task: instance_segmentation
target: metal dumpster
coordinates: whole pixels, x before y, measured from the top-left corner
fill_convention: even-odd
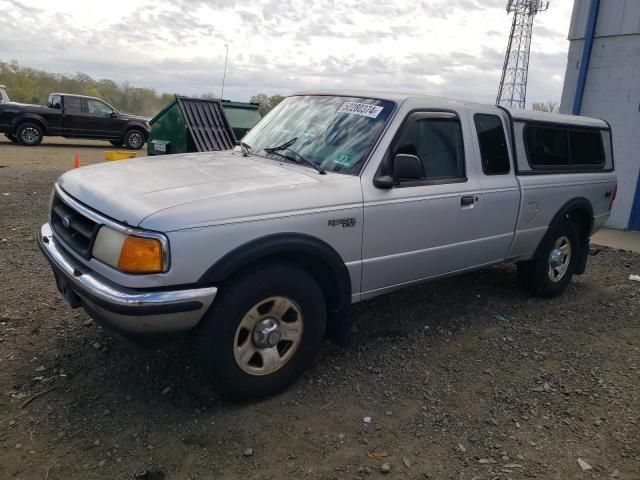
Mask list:
[[[148,155],[157,155],[178,153],[211,151],[232,149],[235,144],[236,138],[219,100],[202,99],[176,96],[174,101],[167,105],[150,121],[151,131],[147,141],[147,147]]]
[[[254,103],[234,102],[226,100],[222,100],[221,103],[230,124],[234,132],[236,139],[241,140],[246,134],[261,118],[259,111],[259,103]]]

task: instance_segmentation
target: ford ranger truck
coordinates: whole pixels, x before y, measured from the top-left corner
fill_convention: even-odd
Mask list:
[[[350,305],[404,287],[505,262],[515,262],[520,282],[534,295],[548,297],[561,294],[573,277],[586,271],[590,236],[605,224],[617,191],[610,126],[600,119],[515,110],[418,95],[352,91],[344,92],[301,93],[288,97],[255,126],[233,150],[138,159],[114,164],[99,164],[72,170],[59,177],[53,188],[48,222],[42,226],[38,241],[54,272],[57,288],[72,307],[82,307],[103,326],[132,338],[170,332],[189,332],[196,365],[204,381],[224,398],[243,399],[267,396],[285,389],[309,366],[325,339],[347,344],[350,333]]]

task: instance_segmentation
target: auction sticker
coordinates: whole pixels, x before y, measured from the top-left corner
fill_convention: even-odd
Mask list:
[[[382,111],[384,107],[369,104],[353,102],[345,102],[339,107],[338,112],[341,113],[349,113],[367,117],[372,118],[376,118]]]

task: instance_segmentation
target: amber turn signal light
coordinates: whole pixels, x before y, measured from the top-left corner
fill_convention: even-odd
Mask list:
[[[162,247],[160,241],[155,239],[131,236],[127,236],[124,241],[121,250],[118,265],[118,269],[124,272],[131,273],[159,273],[163,271],[163,256]]]

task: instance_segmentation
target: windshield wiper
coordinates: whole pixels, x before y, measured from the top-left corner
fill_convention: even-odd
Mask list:
[[[306,164],[311,167],[315,169],[318,173],[323,175],[327,173],[323,168],[314,162],[306,158],[294,150],[290,148],[297,141],[297,137],[290,140],[279,146],[263,148],[265,152],[273,154],[285,159],[292,161],[298,164]],[[280,151],[289,151],[295,155],[295,158],[284,154]]]
[[[242,141],[238,141],[237,140],[236,145],[241,147],[242,155],[246,157],[247,156],[249,156],[250,152],[250,151],[252,148],[251,146]]]

